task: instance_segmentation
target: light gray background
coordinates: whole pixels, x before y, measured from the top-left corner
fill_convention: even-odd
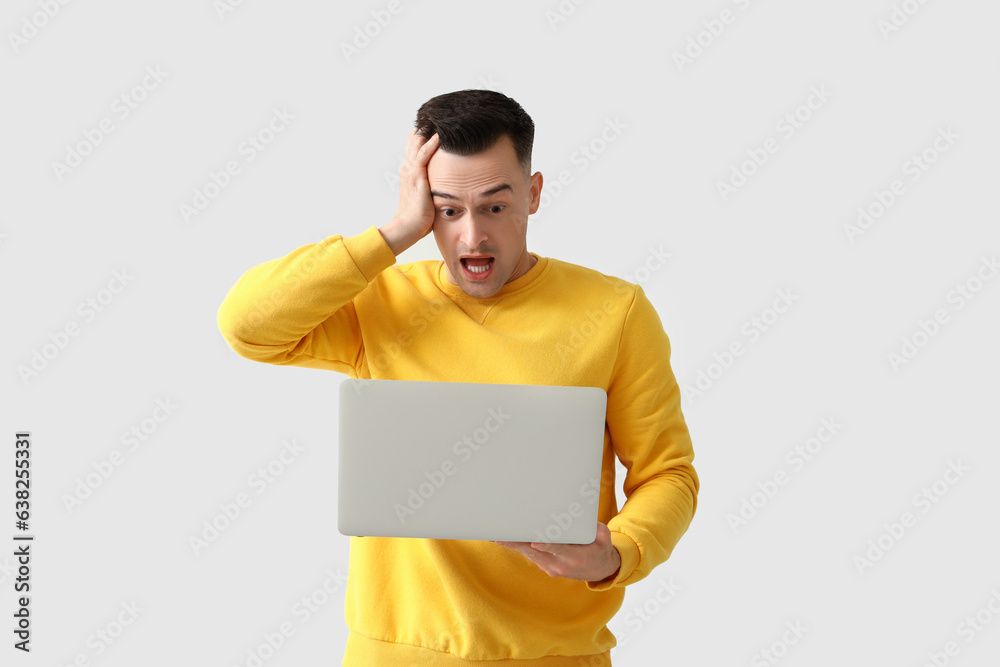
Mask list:
[[[1000,280],[974,281],[1000,250],[996,208],[1000,5],[985,0],[943,1],[632,3],[402,1],[391,21],[349,60],[342,51],[389,3],[245,2],[222,15],[210,0],[166,3],[69,2],[47,19],[38,1],[15,0],[3,7],[0,278],[4,322],[2,540],[11,545],[13,432],[33,432],[33,652],[16,664],[68,665],[81,654],[99,665],[172,664],[239,665],[285,622],[295,631],[264,665],[339,665],[345,638],[342,583],[323,583],[347,572],[348,539],[336,533],[336,373],[254,364],[231,353],[215,327],[218,304],[244,270],[332,234],[352,235],[389,220],[398,202],[394,182],[417,107],[433,95],[465,88],[494,88],[517,99],[537,123],[533,163],[551,189],[563,170],[571,182],[530,221],[529,250],[639,282],[657,308],[673,346],[672,366],[683,385],[712,370],[716,378],[703,395],[684,399],[702,485],[697,516],[670,560],[632,587],[611,627],[619,638],[614,665],[774,665],[759,652],[772,649],[782,665],[921,665],[955,641],[948,664],[983,666],[1000,654],[1000,592],[996,422]],[[211,545],[195,556],[188,539],[242,492],[253,501]],[[186,222],[179,211],[231,159],[242,169],[201,214]],[[771,137],[779,149],[725,202],[716,186]],[[941,308],[949,319],[909,362],[895,369],[887,357]],[[844,228],[897,178],[906,189],[853,243]],[[107,117],[115,127],[73,172],[58,178],[52,167]],[[116,449],[124,462],[72,512],[63,499]],[[238,150],[247,135],[265,128],[276,108],[295,117],[252,162]],[[36,377],[23,381],[18,370],[73,321],[81,328]],[[782,471],[787,482],[735,533],[726,518]],[[785,457],[816,434],[824,418],[843,426],[799,471]],[[302,450],[260,494],[248,479],[293,440]],[[100,656],[92,637],[131,602],[143,611]],[[755,341],[743,326],[770,306],[781,289],[795,296],[791,306]],[[941,128],[958,136],[916,182],[909,179],[907,161],[931,148]],[[147,67],[167,74],[123,120],[115,99],[142,84]],[[0,611],[9,625],[14,602],[11,547],[0,556]],[[400,256],[399,262],[440,257],[430,236]],[[790,139],[775,124],[795,110],[808,118]],[[709,366],[736,341],[745,350],[721,373]],[[143,422],[152,433],[132,452],[120,438]],[[868,568],[855,563],[879,539],[890,549]],[[980,290],[959,309],[951,290],[969,281]],[[681,68],[674,57],[700,38],[704,52]],[[325,603],[306,619],[294,606],[312,594]],[[163,423],[151,421],[158,398],[178,405]],[[907,512],[916,519],[897,540],[885,532]],[[907,8],[913,15],[888,35],[879,25]],[[944,495],[923,506],[913,497],[936,482]],[[116,294],[102,292],[123,269],[133,278]],[[89,321],[81,302],[113,298]],[[988,622],[970,636],[963,622],[978,612]],[[942,481],[952,461],[968,469],[952,484]],[[26,43],[14,43],[27,22],[43,24]],[[804,108],[812,89],[826,89],[829,98]],[[581,147],[592,144],[601,153],[582,161]],[[658,267],[651,248],[671,255]]]

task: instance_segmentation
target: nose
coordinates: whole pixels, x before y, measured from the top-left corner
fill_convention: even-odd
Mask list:
[[[460,240],[471,250],[476,250],[486,241],[488,237],[485,226],[485,222],[477,218],[475,214],[470,211],[464,220]]]

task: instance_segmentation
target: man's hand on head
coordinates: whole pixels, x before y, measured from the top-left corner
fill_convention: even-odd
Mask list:
[[[550,543],[494,541],[495,544],[514,549],[536,564],[542,571],[552,577],[561,577],[592,582],[598,582],[617,575],[621,565],[620,553],[611,544],[611,534],[607,525],[599,522],[597,526],[597,537],[593,543],[583,545]]]
[[[400,182],[399,205],[395,215],[390,222],[378,229],[396,256],[431,232],[435,218],[435,211],[427,175],[427,165],[439,145],[439,137],[437,133],[428,138],[424,138],[414,129],[409,134],[404,154],[404,162],[400,170]]]

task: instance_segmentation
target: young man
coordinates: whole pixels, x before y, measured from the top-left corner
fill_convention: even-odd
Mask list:
[[[597,540],[589,545],[351,537],[345,614],[349,631],[344,666],[474,665],[583,666],[609,665],[614,638],[606,625],[622,605],[625,586],[641,579],[667,559],[694,516],[699,485],[690,437],[680,408],[681,394],[669,363],[670,344],[655,310],[639,286],[526,250],[527,217],[537,211],[543,181],[541,173],[529,173],[534,124],[517,102],[495,91],[465,90],[438,96],[422,105],[406,146],[397,213],[388,223],[345,238],[336,234],[248,270],[229,291],[219,310],[218,325],[228,344],[241,356],[261,362],[331,370],[362,378],[603,387],[608,394],[602,478],[589,495],[600,506]],[[395,265],[395,256],[432,231],[443,259]],[[615,455],[624,463],[626,504],[619,512],[615,494]]]

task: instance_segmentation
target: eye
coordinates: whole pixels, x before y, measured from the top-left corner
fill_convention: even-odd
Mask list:
[[[500,213],[507,206],[503,205],[494,205],[489,208],[495,213]],[[494,210],[496,209],[501,209],[499,210]]]
[[[448,208],[444,208],[446,209],[441,209],[441,212],[444,217],[454,217],[447,212],[451,211],[449,212],[454,212],[454,209]]]

